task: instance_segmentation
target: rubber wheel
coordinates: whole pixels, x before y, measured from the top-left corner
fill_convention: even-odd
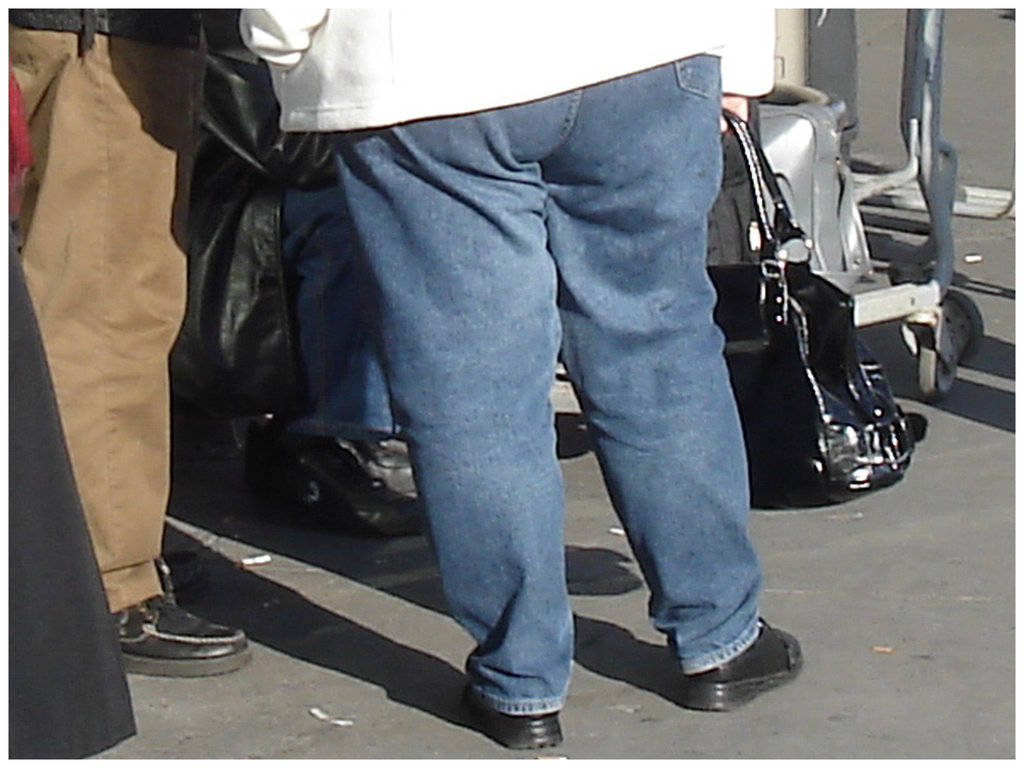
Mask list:
[[[943,315],[942,333],[938,339],[933,333],[916,333],[918,344],[918,385],[923,401],[930,403],[938,403],[948,395],[955,381],[958,364],[976,352],[984,331],[983,317],[974,301],[961,292],[949,290],[940,305]]]
[[[979,308],[971,298],[962,292],[954,290],[948,290],[941,304],[945,321],[949,326],[954,345],[960,349],[957,359],[963,361],[968,359],[977,352],[980,340],[984,337],[984,320]]]

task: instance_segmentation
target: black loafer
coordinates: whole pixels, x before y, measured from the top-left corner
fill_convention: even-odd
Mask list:
[[[286,434],[273,422],[266,424],[251,423],[246,441],[245,476],[247,485],[255,492],[289,502],[284,512],[297,524],[345,534],[388,537],[416,535],[422,532],[423,521],[407,457],[383,444],[371,444],[328,437]]]
[[[499,712],[485,701],[480,696],[472,687],[467,685],[463,694],[463,703],[470,715],[473,725],[490,738],[509,749],[536,749],[555,746],[561,743],[563,738],[557,712],[540,715],[511,715]]]
[[[764,692],[789,682],[797,676],[802,666],[802,651],[795,637],[762,622],[761,632],[752,646],[735,658],[716,668],[702,673],[684,676],[684,683],[678,695],[678,703],[687,708],[708,711],[729,711],[745,704]]]
[[[196,677],[217,675],[232,672],[246,665],[251,660],[251,650],[242,631],[212,623],[190,613],[177,605],[171,596],[159,595],[113,615],[126,670],[131,673],[175,677]]]

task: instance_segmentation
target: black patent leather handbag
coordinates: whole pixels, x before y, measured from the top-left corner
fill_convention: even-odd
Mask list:
[[[749,228],[759,258],[740,263],[724,263],[720,253],[708,269],[719,296],[715,316],[726,337],[726,355],[746,442],[752,503],[760,508],[816,506],[841,502],[900,481],[907,470],[916,440],[909,420],[894,399],[882,369],[855,334],[852,297],[810,269],[808,262],[789,260],[786,247],[798,252],[806,236],[793,220],[767,160],[744,121],[727,111],[725,116],[740,149],[750,180],[754,224],[736,219],[734,206],[725,214],[730,220],[717,225]]]

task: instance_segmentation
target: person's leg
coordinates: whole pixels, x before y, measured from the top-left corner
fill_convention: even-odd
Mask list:
[[[12,66],[25,94],[36,163],[26,186],[23,257],[27,283],[37,312],[74,474],[128,670],[174,675],[210,675],[238,668],[250,658],[243,633],[193,617],[172,603],[158,572],[170,484],[170,409],[168,355],[183,317],[185,295],[184,216],[194,136],[192,118],[197,101],[201,59],[196,52],[96,35],[90,48],[80,54],[78,35],[71,33],[10,29]]]
[[[757,637],[759,566],[746,530],[748,506],[744,448],[722,351],[723,339],[712,318],[714,295],[705,270],[705,224],[720,181],[718,60],[706,55],[586,89],[570,139],[544,165],[554,198],[549,215],[552,248],[562,277],[563,358],[583,405],[610,493],[652,592],[650,610],[654,624],[665,633],[687,674],[713,667],[743,651]]]
[[[18,51],[14,70],[24,84],[37,163],[31,175],[26,203],[24,256],[26,276],[39,317],[74,469],[112,611],[118,611],[162,592],[154,562],[159,557],[169,490],[169,406],[167,356],[183,315],[185,258],[174,237],[182,201],[176,198],[176,176],[190,166],[191,111],[198,72],[194,53],[167,49],[161,62],[136,54],[130,43],[98,35],[91,50],[79,57],[77,34],[12,30],[12,48]],[[136,104],[144,96],[118,80],[125,68],[133,72],[140,92],[147,76],[170,75],[160,84],[159,103]],[[52,80],[36,78],[52,66]],[[32,66],[37,58],[46,63],[40,71]]]
[[[398,536],[420,533],[422,521],[405,444],[395,438],[397,430],[390,408],[390,398],[378,355],[360,311],[366,278],[356,272],[354,235],[340,188],[334,186],[310,191],[291,189],[283,191],[280,215],[281,255],[285,273],[304,397],[295,409],[274,414],[271,420],[250,425],[246,441],[246,480],[251,489],[287,502],[282,511],[295,523],[345,533]]]
[[[307,434],[340,435],[356,439],[379,440],[394,436],[398,430],[391,412],[387,386],[377,352],[361,314],[364,278],[356,272],[354,235],[340,188],[335,186],[312,191],[289,189],[284,193],[281,214],[282,253],[292,295],[302,369],[309,397],[300,412],[288,415],[288,430]]]
[[[498,711],[515,715],[548,713],[561,708],[568,684],[572,646],[572,624],[565,583],[563,533],[563,487],[555,449],[554,421],[550,398],[559,341],[555,268],[545,247],[544,194],[537,164],[517,152],[517,138],[541,130],[556,143],[572,103],[566,98],[513,110],[414,123],[388,130],[340,135],[339,142],[343,184],[379,293],[375,300],[395,412],[410,445],[414,469],[452,614],[479,643],[467,665],[473,689]]]

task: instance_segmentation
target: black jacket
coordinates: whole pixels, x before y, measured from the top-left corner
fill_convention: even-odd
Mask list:
[[[191,190],[188,245],[188,300],[184,324],[171,357],[172,385],[176,396],[220,416],[242,416],[282,411],[301,398],[290,306],[281,253],[280,209],[287,188],[313,189],[335,183],[333,140],[329,134],[280,132],[279,111],[267,66],[245,47],[238,31],[238,10],[215,9],[202,13],[207,50],[199,139]]]

